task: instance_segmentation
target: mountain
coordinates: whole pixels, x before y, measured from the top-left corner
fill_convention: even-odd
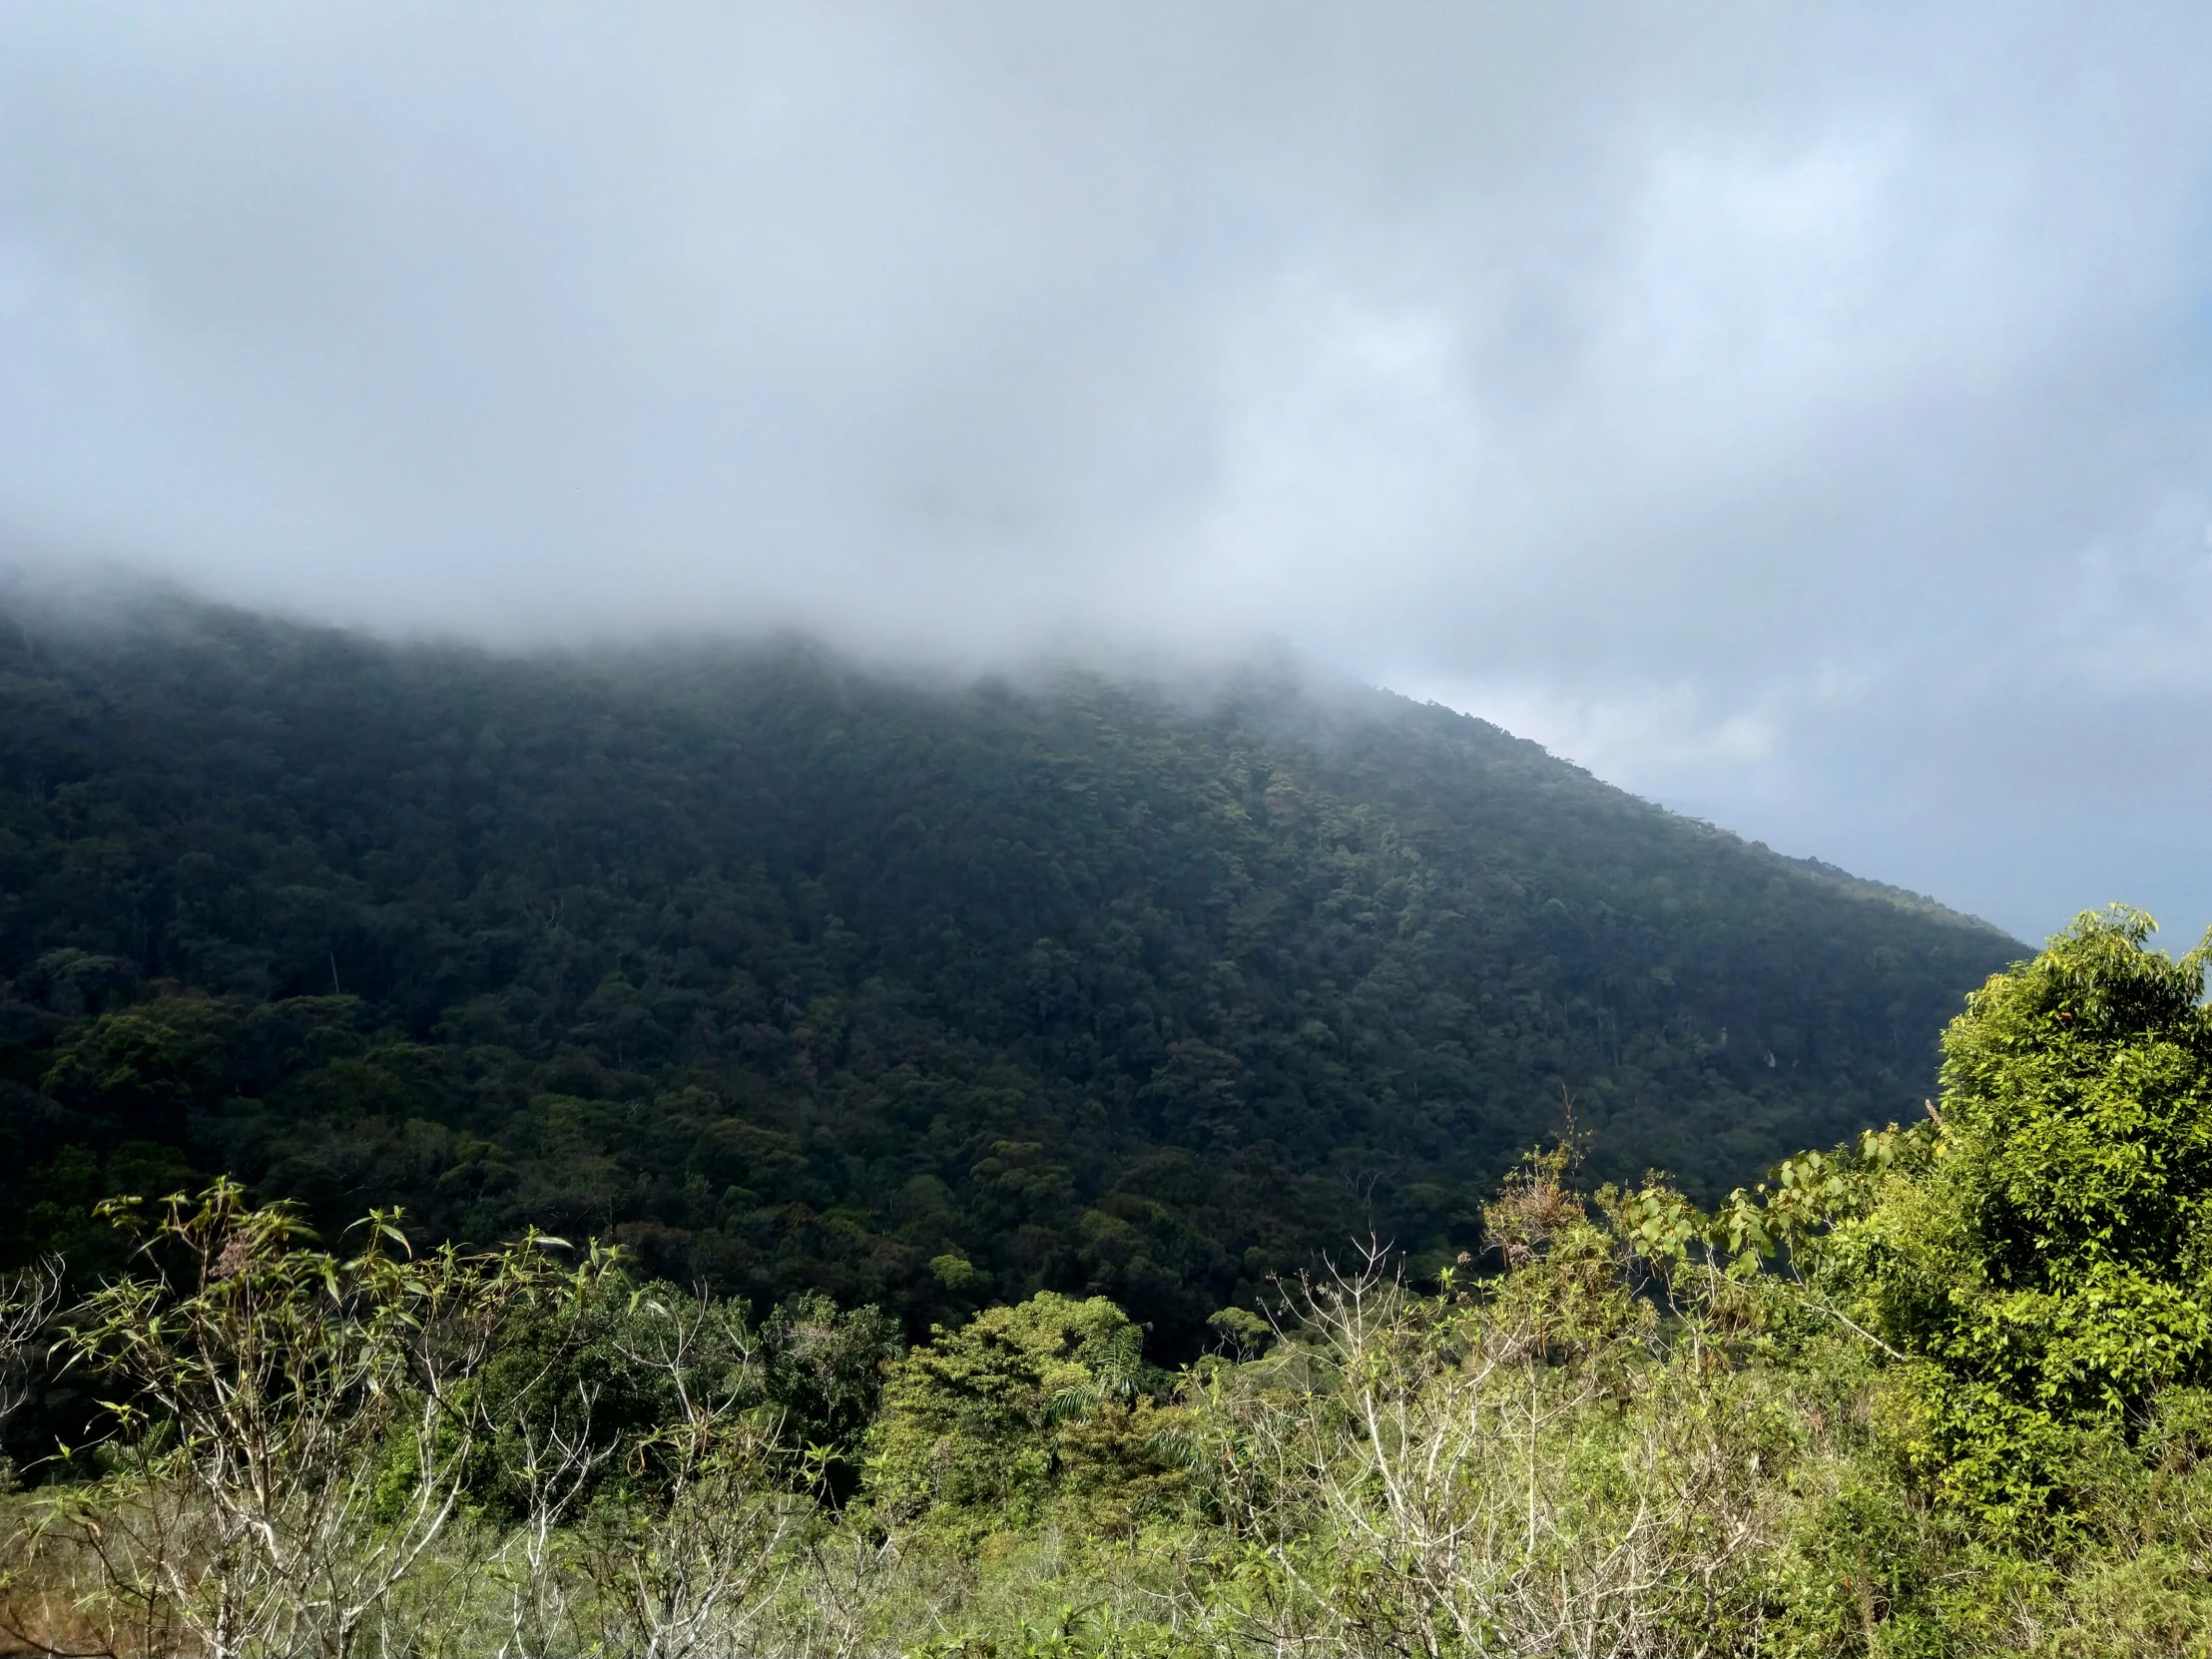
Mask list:
[[[800,644],[524,656],[413,646],[187,605],[96,625],[20,608],[0,626],[0,1249],[10,1260],[59,1246],[87,1273],[113,1255],[88,1206],[229,1171],[332,1231],[373,1204],[403,1204],[417,1233],[486,1241],[522,1225],[616,1237],[653,1270],[773,1301],[806,1286],[891,1305],[916,1322],[1042,1287],[1108,1294],[1179,1342],[1221,1305],[1371,1231],[1430,1264],[1479,1246],[1477,1207],[1503,1170],[1572,1111],[1595,1178],[1662,1166],[1707,1198],[1791,1151],[1918,1111],[1959,995],[2023,949],[1983,923],[1664,812],[1479,721],[1265,660],[1200,684],[1068,670],[1013,681],[896,678]]]

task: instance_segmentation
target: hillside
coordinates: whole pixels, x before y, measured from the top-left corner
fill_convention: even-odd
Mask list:
[[[1479,1200],[1572,1095],[1597,1179],[1662,1165],[1709,1198],[1790,1151],[1918,1110],[1958,995],[2022,950],[1986,925],[1654,809],[1475,719],[1261,664],[1195,692],[1072,672],[1026,684],[900,682],[801,646],[520,658],[412,647],[185,607],[166,618],[95,628],[25,614],[0,632],[0,1249],[12,1260],[60,1243],[85,1272],[115,1248],[84,1217],[95,1199],[227,1170],[332,1224],[397,1201],[420,1231],[488,1241],[532,1220],[556,1232],[615,1234],[653,1270],[771,1300],[814,1285],[925,1319],[1044,1288],[1108,1294],[1173,1339],[1266,1278],[1369,1229],[1433,1259],[1475,1245]]]

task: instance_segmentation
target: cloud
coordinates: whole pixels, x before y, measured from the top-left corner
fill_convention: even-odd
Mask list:
[[[1356,671],[1482,710],[1670,804],[2043,931],[2078,906],[2140,896],[2188,925],[2212,916],[2202,731],[2212,728],[2212,285],[2207,279],[2212,18],[2195,7],[1965,7],[1546,6],[637,4],[376,5],[0,0],[0,529],[23,556],[120,558],[237,598],[376,625],[523,640],[667,627],[808,626],[863,648],[1006,654],[1073,631],[1193,644],[1276,633]]]

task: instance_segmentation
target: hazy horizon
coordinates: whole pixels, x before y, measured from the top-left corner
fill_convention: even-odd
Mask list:
[[[1480,715],[1649,800],[2041,938],[2084,907],[2138,902],[2186,946],[2212,911],[2212,13],[2170,4],[2082,16],[2066,7],[1598,8],[1021,7],[484,5],[0,4],[0,567],[130,570],[216,600],[377,631],[517,645],[795,629],[882,661],[1011,662],[1056,650],[1204,655],[1272,637],[1355,678]]]

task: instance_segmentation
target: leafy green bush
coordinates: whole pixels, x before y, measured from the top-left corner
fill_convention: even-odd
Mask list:
[[[1123,1311],[1100,1297],[1078,1302],[1046,1291],[1016,1306],[987,1309],[956,1330],[941,1329],[886,1370],[880,1416],[870,1434],[865,1496],[879,1523],[921,1522],[960,1538],[1034,1525],[1062,1497],[1087,1524],[1126,1532],[1145,1515],[1170,1507],[1183,1475],[1159,1444],[1173,1429],[1153,1396],[1168,1381],[1142,1366],[1142,1332]]]
[[[2173,960],[2147,947],[2149,917],[2116,909],[2083,916],[2030,963],[1989,980],[1945,1032],[1941,1120],[1919,1131],[1923,1154],[1897,1170],[1829,1252],[1831,1280],[1877,1333],[1917,1363],[1906,1368],[1918,1462],[1945,1496],[1993,1526],[2067,1525],[2084,1500],[2070,1471],[2077,1437],[2106,1422],[2133,1436],[2161,1391],[2212,1380],[2212,1016],[2202,1004],[2206,946]]]

